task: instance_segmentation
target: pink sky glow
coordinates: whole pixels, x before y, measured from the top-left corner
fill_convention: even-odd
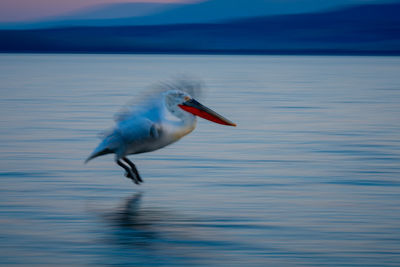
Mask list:
[[[122,0],[54,0],[0,0],[0,21],[5,22],[12,22],[28,20],[35,20],[51,16],[55,16],[77,10],[87,7],[94,6],[98,4],[114,3],[150,2],[168,3],[187,2],[193,2],[193,0]]]

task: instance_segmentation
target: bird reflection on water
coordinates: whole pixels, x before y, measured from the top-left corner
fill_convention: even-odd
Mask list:
[[[185,261],[204,261],[204,254],[209,258],[214,257],[223,259],[223,255],[219,255],[222,248],[226,248],[232,245],[232,243],[217,239],[221,237],[212,233],[212,226],[204,219],[186,217],[170,211],[159,208],[143,207],[141,203],[143,198],[143,193],[137,193],[125,199],[120,207],[111,212],[103,213],[100,217],[104,218],[106,223],[111,226],[111,237],[106,241],[133,250],[136,255],[142,253],[157,253],[158,258],[179,259]]]
[[[143,247],[151,244],[151,240],[155,240],[157,237],[157,233],[152,229],[154,224],[161,215],[160,213],[157,217],[157,212],[152,217],[151,213],[140,209],[140,205],[142,196],[142,193],[137,193],[124,200],[123,205],[113,213],[104,214],[104,217],[109,224],[111,224],[115,231],[116,241],[121,244],[138,246]]]
[[[219,263],[223,264],[230,256],[231,250],[236,250],[242,246],[231,240],[228,235],[223,235],[218,224],[214,218],[199,218],[195,216],[189,216],[166,209],[150,207],[143,205],[143,193],[137,193],[123,200],[123,203],[117,208],[113,208],[113,210],[103,211],[100,215],[108,227],[104,228],[105,238],[101,241],[116,249],[114,253],[118,253],[118,262],[115,264],[124,264],[132,262],[139,262],[144,265],[157,265],[161,264],[174,265],[181,264],[186,265],[191,264],[212,264]]]

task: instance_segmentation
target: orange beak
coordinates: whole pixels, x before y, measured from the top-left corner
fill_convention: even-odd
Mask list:
[[[192,114],[203,118],[216,123],[224,125],[232,126],[236,126],[236,124],[225,118],[214,111],[206,107],[195,100],[191,99],[179,105],[180,108]]]

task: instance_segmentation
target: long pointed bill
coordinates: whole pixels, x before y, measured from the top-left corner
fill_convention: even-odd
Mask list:
[[[210,109],[201,104],[195,100],[191,99],[178,106],[181,108],[186,111],[203,118],[216,123],[231,126],[236,126],[236,124],[227,119]]]

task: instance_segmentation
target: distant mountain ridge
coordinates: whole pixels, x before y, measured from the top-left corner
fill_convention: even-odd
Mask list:
[[[100,6],[52,19],[32,23],[0,24],[4,28],[47,28],[77,26],[122,26],[145,25],[184,24],[191,23],[213,23],[242,18],[261,16],[308,13],[360,4],[382,2],[382,0],[321,0],[317,1],[313,0],[209,0],[188,4],[135,3],[112,4]]]
[[[246,18],[260,16],[266,16],[288,14],[296,14],[313,12],[352,5],[378,2],[374,0],[322,0],[318,1],[312,0],[227,0],[209,0],[200,3],[184,6],[164,12],[132,20],[131,23],[138,25],[153,25],[172,24],[195,23],[212,23],[225,21],[240,18]]]
[[[362,5],[328,12],[271,16],[264,16],[247,19],[241,19],[223,23],[191,24],[184,24],[149,26],[93,27],[77,27],[34,30],[0,30],[0,52],[30,52],[107,53],[233,53],[256,54],[383,54],[400,55],[400,3],[388,4]]]

